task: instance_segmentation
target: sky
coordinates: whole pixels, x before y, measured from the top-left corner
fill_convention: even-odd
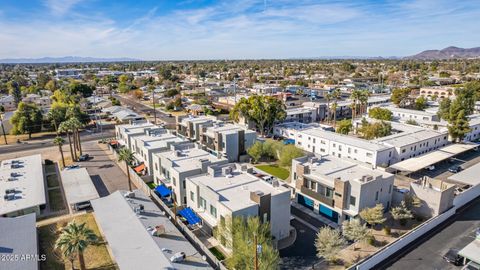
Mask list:
[[[368,0],[197,0],[0,0],[0,58],[27,58],[72,56],[105,58],[126,57],[147,60],[247,59],[298,58],[345,56],[408,56],[427,49],[441,49],[448,46],[455,46],[468,48],[480,46],[480,0],[411,0],[407,1],[395,0],[376,1]]]

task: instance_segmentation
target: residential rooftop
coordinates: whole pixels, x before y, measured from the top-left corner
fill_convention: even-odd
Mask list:
[[[163,269],[212,269],[207,262],[203,260],[201,255],[173,224],[168,218],[150,199],[139,190],[135,190],[133,198],[125,198],[126,191],[118,191],[113,193],[108,196],[92,201],[92,205],[95,212],[95,218],[107,240],[112,251],[114,258],[120,269],[134,269],[138,270]],[[178,252],[184,252],[187,256],[185,261],[173,263],[169,259]],[[164,228],[164,233],[159,236],[153,236],[152,231],[158,226]],[[134,211],[143,205],[144,211]]]
[[[234,212],[256,204],[256,203],[250,200],[250,192],[254,192],[259,191],[268,194],[274,195],[286,192],[290,192],[289,189],[281,185],[275,186],[249,173],[238,168],[240,164],[226,164],[228,165],[212,166],[210,171],[216,170],[216,174],[209,173],[201,175],[189,177],[188,179],[197,185],[202,185],[207,187],[212,191],[219,195],[219,202]],[[221,172],[222,169],[227,167],[235,168],[231,173],[225,174]]]
[[[99,195],[86,168],[75,168],[71,169],[65,169],[61,172],[62,184],[65,194],[67,201],[70,205],[74,204],[88,201],[99,198]]]
[[[328,140],[336,142],[341,143],[355,147],[360,147],[360,148],[372,151],[380,151],[385,150],[390,148],[390,147],[377,143],[363,139],[351,136],[341,134],[329,131],[326,131],[319,128],[310,128],[312,129],[307,129],[301,132],[301,134],[309,135],[315,137],[320,138],[324,138]]]
[[[437,131],[426,129],[421,130],[417,130],[413,132],[402,132],[373,140],[376,142],[386,144],[391,146],[400,148],[411,144],[415,144],[421,141],[427,140],[435,137],[442,136],[448,136],[447,133],[442,133]]]
[[[5,160],[0,163],[0,193],[3,201],[0,205],[0,216],[6,214],[37,206],[44,205],[46,202],[44,175],[42,160],[41,154],[37,154],[13,159]],[[14,189],[15,191],[14,199],[10,200],[6,200],[2,197],[6,195],[6,191]]]
[[[0,243],[0,254],[6,258],[13,258],[16,256],[20,257],[27,255],[33,256],[38,255],[38,240],[36,226],[36,217],[34,213],[12,218],[6,218],[0,217]],[[39,265],[36,259],[28,260],[14,259],[16,260],[6,260],[2,259],[0,262],[0,269],[11,270],[35,270],[39,269]]]
[[[163,152],[155,154],[156,155],[165,158],[169,160],[173,163],[172,166],[174,169],[180,172],[189,171],[202,168],[201,160],[208,160],[213,163],[214,162],[218,162],[226,159],[215,156],[204,150],[194,147],[190,148],[185,148]]]
[[[309,165],[309,173],[305,175],[313,179],[324,183],[329,186],[334,186],[334,180],[339,178],[343,181],[356,181],[362,184],[368,182],[368,177],[375,179],[379,178],[377,177],[386,178],[393,175],[378,169],[372,169],[371,167],[367,167],[359,162],[351,161],[333,156],[322,156],[318,155],[314,157],[304,158],[306,157],[300,158],[302,165]]]
[[[223,134],[229,134],[236,133],[240,130],[244,130],[247,133],[255,133],[255,131],[247,129],[244,127],[238,125],[232,124],[223,124],[215,125],[207,127],[205,134],[210,137],[213,137],[216,132]]]

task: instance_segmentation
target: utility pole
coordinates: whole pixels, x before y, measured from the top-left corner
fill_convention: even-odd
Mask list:
[[[257,240],[257,236],[258,235],[254,234],[254,247],[255,251],[254,264],[254,270],[258,270],[258,251]]]
[[[236,105],[237,101],[236,89],[237,83],[237,79],[235,76],[233,81],[234,87],[234,102]]]

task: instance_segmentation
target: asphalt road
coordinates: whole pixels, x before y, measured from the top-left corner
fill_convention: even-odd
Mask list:
[[[316,236],[316,232],[293,218],[290,223],[297,231],[297,236],[296,240],[293,245],[284,249],[280,250],[280,254],[281,260],[280,269],[312,269],[313,265],[321,261],[316,255],[316,249],[314,244]]]
[[[432,233],[425,235],[418,241],[409,246],[409,251],[407,248],[407,253],[400,258],[395,258],[384,264],[377,266],[380,269],[404,270],[437,269],[461,269],[461,267],[455,266],[445,261],[442,257],[450,248],[454,248],[461,249],[474,240],[475,229],[480,227],[480,198],[477,198],[475,201],[458,213],[444,224],[444,227],[438,229]]]
[[[132,107],[134,111],[140,114],[147,114],[151,116],[149,117],[153,117],[154,112],[153,108],[149,107],[142,103],[135,100],[118,95],[114,95],[114,97],[120,100],[122,104]],[[158,119],[166,124],[173,125],[177,122],[176,121],[175,117],[171,117],[167,114],[157,109],[156,108],[156,113],[157,119]]]
[[[39,140],[33,140],[25,142],[0,146],[0,153],[9,153],[21,151],[31,150],[44,148],[54,146],[53,141],[52,143],[53,138],[49,139]],[[91,133],[84,131],[81,133],[82,147],[84,142],[97,141],[103,138],[109,138],[114,137],[114,129],[110,130],[104,130],[103,133]],[[68,140],[66,136],[63,136],[66,142]]]

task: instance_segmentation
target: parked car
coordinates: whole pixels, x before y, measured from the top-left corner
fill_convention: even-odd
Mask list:
[[[460,172],[462,169],[462,167],[458,165],[453,165],[455,166],[451,166],[448,170],[449,172],[456,173]]]
[[[89,154],[84,154],[79,157],[79,161],[87,161],[89,158]]]
[[[426,170],[432,171],[435,170],[435,166],[434,165],[430,165],[430,166],[425,167],[425,171]]]
[[[186,254],[183,252],[178,252],[174,254],[170,259],[170,261],[175,263],[184,261],[186,257]]]
[[[75,165],[71,164],[73,165],[66,166],[66,169],[75,169],[81,167],[79,165]]]
[[[444,259],[448,262],[455,265],[461,265],[462,261],[463,258],[459,255],[458,254],[459,250],[457,249],[451,249],[453,248],[449,249],[445,255],[443,255],[443,259]]]

